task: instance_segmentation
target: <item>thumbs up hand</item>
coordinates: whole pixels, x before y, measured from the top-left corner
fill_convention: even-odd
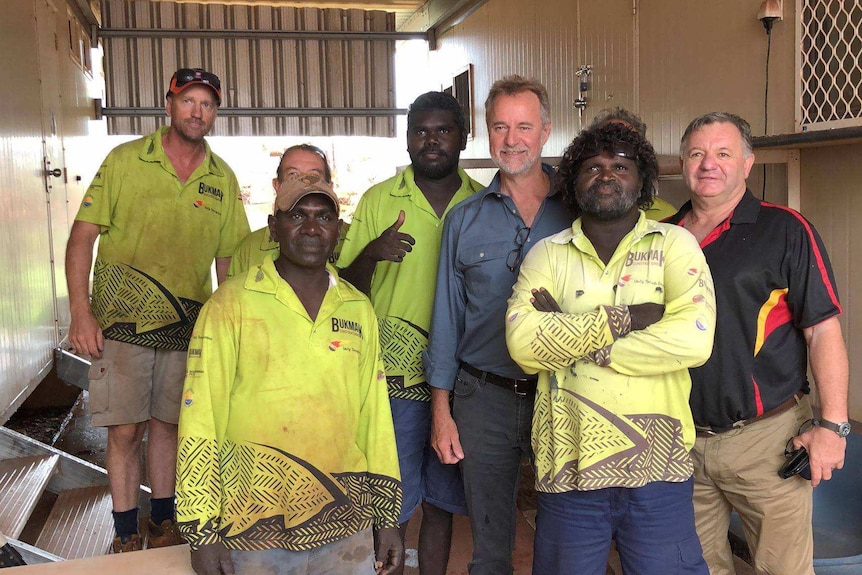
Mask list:
[[[405,212],[401,210],[395,222],[375,239],[366,246],[364,253],[374,261],[383,261],[402,262],[407,253],[412,252],[412,247],[415,243],[414,238],[408,234],[399,231],[405,220]]]

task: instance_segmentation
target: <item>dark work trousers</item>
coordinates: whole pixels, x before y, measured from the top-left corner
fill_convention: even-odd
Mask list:
[[[516,514],[516,499],[520,481],[521,461],[531,456],[530,440],[534,394],[518,396],[515,392],[480,380],[461,369],[457,377],[454,388],[453,416],[457,425],[464,456],[461,463],[474,546],[472,560],[468,565],[469,575],[509,575],[513,573],[512,558],[515,536]]]

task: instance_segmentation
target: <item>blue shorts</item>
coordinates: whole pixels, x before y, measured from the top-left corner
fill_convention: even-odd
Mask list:
[[[624,573],[643,575],[709,575],[694,526],[693,497],[693,480],[679,483],[653,482],[639,488],[608,488],[591,491],[573,491],[562,493],[538,493],[533,572],[545,575],[604,575],[611,539],[615,537]]]
[[[394,424],[402,484],[403,498],[402,509],[398,519],[401,524],[407,523],[415,510],[423,500],[448,512],[463,515],[467,514],[463,483],[459,465],[442,464],[430,443],[431,423],[431,402],[390,398],[390,405]]]

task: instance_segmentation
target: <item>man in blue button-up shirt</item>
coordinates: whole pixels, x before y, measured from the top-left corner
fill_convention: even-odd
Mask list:
[[[574,218],[552,192],[553,169],[539,160],[551,128],[547,90],[537,81],[512,75],[493,84],[485,104],[491,157],[500,169],[490,185],[451,210],[445,220],[428,351],[425,358],[426,381],[432,386],[432,443],[441,461],[450,465],[461,462],[474,543],[473,559],[469,567],[471,575],[510,575],[513,571],[511,560],[515,533],[515,501],[519,484],[521,459],[530,455],[530,435],[536,378],[525,374],[508,355],[505,339],[504,313],[524,255],[537,241],[570,226]],[[450,412],[450,392],[454,392],[453,408]]]

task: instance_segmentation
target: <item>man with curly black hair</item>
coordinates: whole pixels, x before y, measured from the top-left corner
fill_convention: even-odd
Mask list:
[[[655,182],[658,176],[658,164],[654,149],[650,143],[637,132],[621,124],[610,123],[591,130],[586,130],[576,137],[565,151],[558,169],[559,177],[557,181],[557,190],[563,194],[563,203],[575,213],[582,213],[581,208],[577,202],[575,188],[582,163],[598,158],[604,150],[609,153],[613,150],[617,160],[628,160],[634,163],[641,182],[635,198],[638,209],[646,210],[652,205],[655,195]],[[601,217],[609,217],[609,214],[602,214]]]
[[[590,130],[611,124],[617,124],[638,132],[642,137],[646,138],[647,126],[640,117],[626,109],[619,107],[602,109],[594,118],[588,129]],[[647,218],[659,221],[676,214],[676,207],[659,197],[658,192],[657,182],[655,182],[656,188],[652,204],[649,208],[644,210],[646,214]]]
[[[712,349],[715,315],[711,275],[694,237],[669,225],[648,220],[642,210],[652,202],[658,166],[652,146],[638,133],[623,126],[609,125],[581,133],[569,146],[561,160],[558,187],[564,204],[581,214],[571,227],[538,243],[525,257],[506,314],[506,337],[510,355],[526,373],[539,373],[532,434],[538,493],[533,573],[603,575],[612,537],[616,540],[624,571],[641,575],[708,574],[694,527],[691,450],[696,435],[688,403],[691,384],[687,368],[706,362]]]

